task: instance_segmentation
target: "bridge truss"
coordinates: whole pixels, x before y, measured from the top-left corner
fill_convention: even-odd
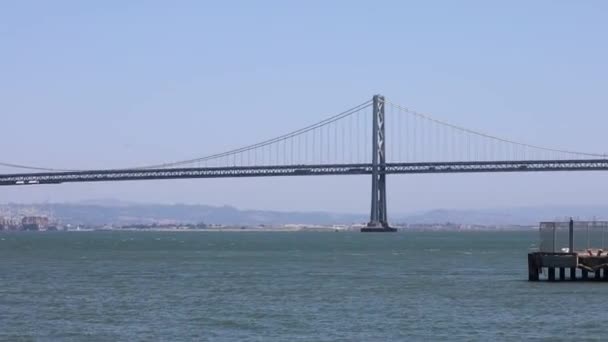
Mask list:
[[[204,178],[266,177],[279,176],[316,176],[339,175],[373,175],[373,164],[336,164],[332,165],[257,166],[245,167],[180,168],[160,169],[129,169],[52,172],[6,174],[0,175],[0,186],[73,183],[78,182],[98,182],[121,181],[175,179]],[[394,174],[472,173],[564,171],[608,171],[608,160],[602,159],[595,160],[540,160],[480,162],[387,163],[380,172],[385,175]]]

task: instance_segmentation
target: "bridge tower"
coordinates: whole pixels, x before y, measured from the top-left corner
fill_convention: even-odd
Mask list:
[[[370,220],[366,227],[361,229],[362,232],[395,232],[397,229],[389,227],[387,216],[386,183],[386,175],[384,171],[386,167],[385,148],[385,100],[384,96],[378,95],[373,96],[373,104],[372,149],[372,178],[371,209]]]

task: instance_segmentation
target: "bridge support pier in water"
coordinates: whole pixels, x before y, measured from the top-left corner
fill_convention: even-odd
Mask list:
[[[376,94],[373,98],[373,111],[372,154],[372,180],[371,209],[370,220],[366,227],[361,229],[362,232],[396,232],[396,229],[389,226],[387,215],[386,183],[385,133],[385,100],[383,96]]]

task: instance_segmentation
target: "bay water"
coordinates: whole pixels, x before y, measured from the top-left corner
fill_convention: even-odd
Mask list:
[[[419,341],[457,340],[470,341],[506,340],[601,340],[606,333],[605,324],[608,319],[604,303],[608,290],[608,284],[591,282],[533,283],[527,281],[527,252],[539,242],[537,231],[457,232],[405,232],[384,234],[295,232],[155,232],[108,231],[100,232],[0,233],[0,341]]]

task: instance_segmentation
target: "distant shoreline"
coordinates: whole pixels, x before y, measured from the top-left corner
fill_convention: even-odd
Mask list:
[[[207,232],[211,233],[232,232],[252,233],[263,232],[300,232],[347,233],[351,232],[356,233],[360,232],[359,228],[353,229],[317,228],[250,228],[246,229],[238,228],[223,228],[201,229],[182,229],[160,228],[141,229],[133,228],[122,228],[118,229],[80,229],[58,230],[22,231],[10,230],[0,231],[0,234],[21,233],[53,233],[72,232],[79,233],[102,232],[175,232],[179,233],[184,232],[203,233]],[[486,227],[488,228],[465,229],[432,229],[402,228],[398,229],[397,233],[423,232],[456,232],[460,233],[481,232],[529,232],[538,230],[537,226],[523,227],[496,228]]]

